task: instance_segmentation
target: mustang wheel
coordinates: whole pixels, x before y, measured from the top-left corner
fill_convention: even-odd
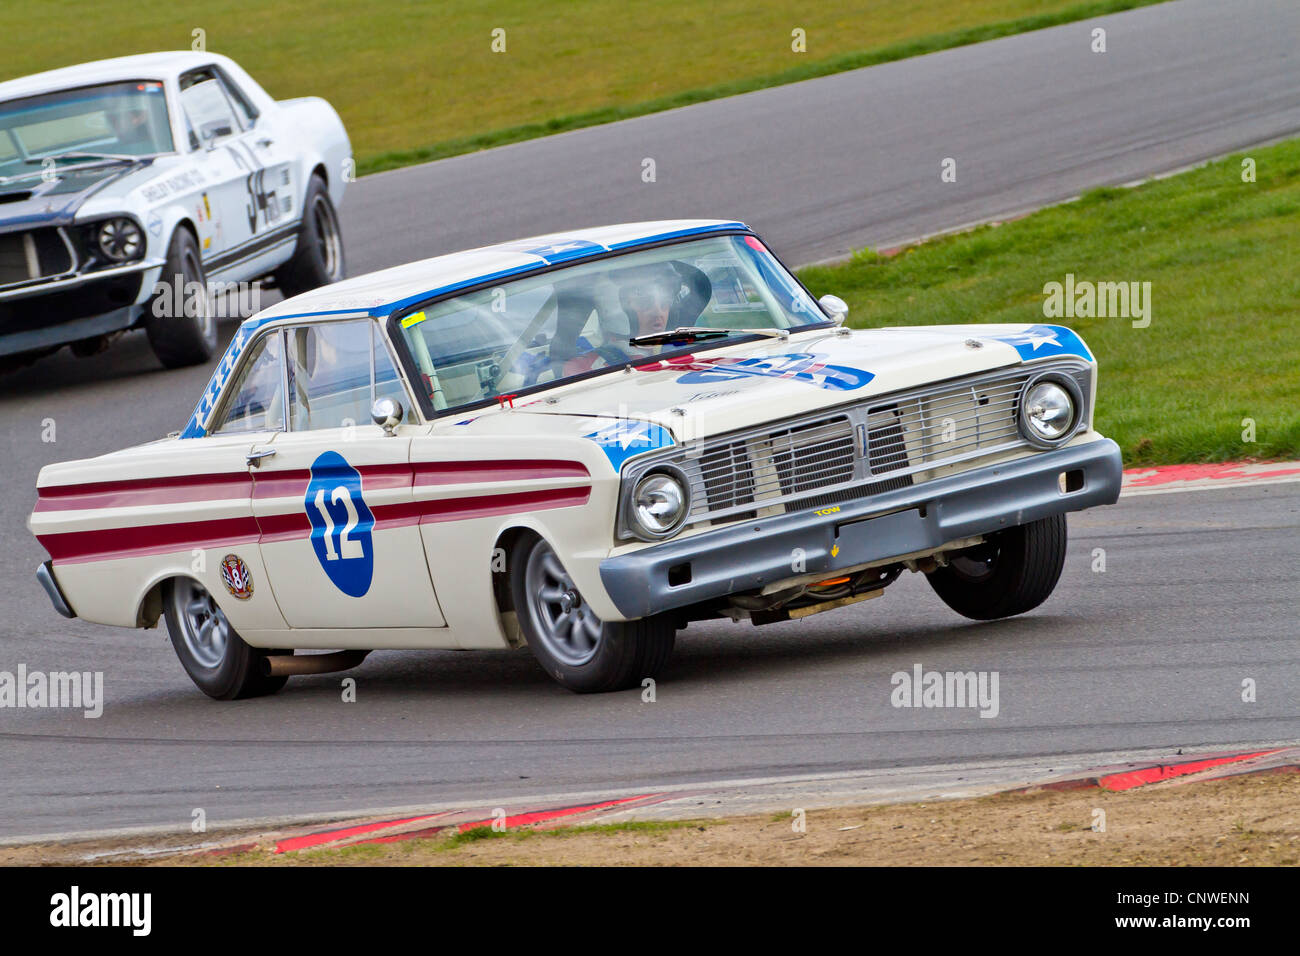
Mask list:
[[[990,620],[1024,613],[1040,605],[1054,590],[1063,568],[1067,539],[1066,517],[1057,515],[1005,530],[990,536],[986,542],[952,556],[947,567],[938,568],[927,576],[930,584],[943,601],[960,614],[978,620]]]
[[[316,174],[309,182],[303,207],[303,219],[293,258],[275,272],[277,284],[286,298],[342,279],[345,274],[345,261],[342,237],[337,214],[331,201],[324,181]]]
[[[152,350],[165,367],[172,368],[197,364],[207,361],[215,351],[217,343],[217,324],[207,297],[205,276],[196,240],[187,228],[178,228],[172,238],[160,282],[162,286],[146,305],[145,328]]]
[[[675,626],[665,615],[628,622],[603,622],[587,604],[550,545],[538,538],[522,540],[514,549],[509,570],[513,601],[528,645],[543,668],[564,687],[579,693],[605,692],[639,686],[643,679],[655,677],[671,656],[675,638]]]
[[[164,610],[171,641],[183,666],[196,685],[212,698],[226,700],[252,697],[273,693],[284,686],[288,677],[270,677],[263,674],[262,663],[265,653],[246,644],[233,628],[209,592],[199,583],[190,579],[177,579],[166,584],[164,592]]]

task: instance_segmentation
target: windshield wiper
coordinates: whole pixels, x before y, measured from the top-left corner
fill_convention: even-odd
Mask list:
[[[135,155],[73,151],[37,158],[28,158],[23,161],[29,165],[41,165],[48,159],[58,160],[63,159],[81,159],[99,161],[136,162],[143,158]]]
[[[629,338],[629,344],[633,346],[664,344],[676,342],[691,342],[702,339],[717,338],[735,335],[758,335],[778,338],[784,341],[789,338],[789,331],[782,329],[750,328],[730,329],[699,327],[679,327],[674,329],[656,333],[650,333]]]

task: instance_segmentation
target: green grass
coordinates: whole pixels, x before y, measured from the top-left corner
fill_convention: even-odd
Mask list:
[[[0,5],[0,80],[89,60],[162,49],[189,49],[194,29],[204,29],[207,48],[235,58],[277,98],[320,94],[334,103],[348,128],[362,174],[912,56],[1158,2],[1154,0],[828,0],[793,10],[788,0],[713,0],[708,4],[666,3],[661,0],[575,0],[541,5],[533,0],[445,0],[394,0],[364,6],[332,0],[202,0],[185,4],[164,0],[134,0],[128,9],[89,0],[45,0],[40,4]],[[506,52],[493,53],[492,29],[506,30]],[[792,30],[805,30],[807,52],[792,51]]]
[[[1082,335],[1100,363],[1096,427],[1121,445],[1128,465],[1300,457],[1300,209],[1300,140],[1291,140],[1132,189],[1102,189],[1023,219],[921,244],[886,259],[866,249],[842,265],[808,267],[799,273],[816,295],[834,291],[851,305],[849,324],[858,327],[968,323],[1056,323],[1070,326]],[[1080,280],[1152,282],[1150,327],[1136,328],[1125,318],[1044,319],[1045,283],[1064,280],[1066,272]],[[1242,182],[1242,158],[1248,155],[1257,162],[1257,182]],[[1243,440],[1244,418],[1255,422],[1255,442]]]

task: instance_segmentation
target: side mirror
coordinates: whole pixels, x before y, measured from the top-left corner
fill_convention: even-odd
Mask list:
[[[819,298],[818,303],[829,318],[839,325],[843,324],[849,311],[847,303],[842,299],[832,294],[826,294]]]
[[[394,437],[394,427],[401,422],[403,410],[401,403],[392,397],[383,397],[375,400],[371,408],[371,414],[373,422],[382,427],[387,437]]]
[[[233,129],[227,121],[215,120],[203,125],[200,131],[201,138],[208,150],[214,149],[217,138],[233,135]]]

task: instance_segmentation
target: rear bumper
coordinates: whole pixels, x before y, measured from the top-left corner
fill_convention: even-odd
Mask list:
[[[48,560],[37,567],[36,578],[50,598],[56,611],[66,618],[75,618],[76,614],[72,610],[53,575],[52,562]]]
[[[839,507],[833,513],[805,511],[748,521],[602,560],[600,567],[601,582],[620,613],[630,620],[758,588],[805,573],[829,572],[939,549],[946,543],[1118,500],[1122,477],[1121,453],[1113,440],[1101,439],[887,492]],[[1074,491],[1061,492],[1061,474],[1069,474]]]

